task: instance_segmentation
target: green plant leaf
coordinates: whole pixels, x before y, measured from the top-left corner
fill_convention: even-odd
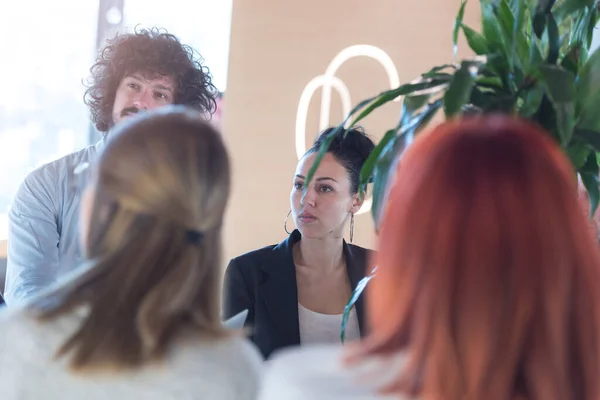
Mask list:
[[[561,59],[567,54],[570,49],[568,45],[568,39],[569,35],[568,30],[559,24],[558,26],[559,30],[559,32],[561,35],[559,40],[560,44],[559,59]]]
[[[421,122],[418,118],[415,118],[415,112],[424,106],[429,98],[429,95],[423,95],[419,96],[406,96],[402,104],[402,114],[397,126],[387,131],[382,139],[370,155],[360,172],[360,185],[365,187],[371,177],[374,177],[374,171],[382,152],[387,150],[386,146],[390,147],[390,141],[394,139],[398,135],[405,135],[407,129],[415,130],[414,124]],[[392,142],[391,146],[395,145]],[[428,106],[425,111],[429,109]],[[401,129],[404,129],[401,133]]]
[[[421,79],[382,93],[359,104],[337,129],[356,124],[379,107],[404,95],[402,114],[397,126],[387,132],[367,161],[360,175],[361,191],[373,176],[374,183],[372,212],[376,225],[380,222],[394,165],[422,127],[426,126],[442,106],[448,119],[462,114],[500,112],[519,115],[534,120],[545,128],[560,144],[583,179],[592,200],[592,210],[596,209],[600,200],[598,177],[600,150],[600,118],[595,117],[600,111],[600,56],[597,52],[588,57],[588,51],[594,27],[599,17],[598,0],[481,0],[481,32],[477,32],[463,23],[467,0],[462,0],[453,27],[452,37],[456,61],[458,37],[461,28],[471,49],[480,56],[470,61],[464,61],[458,66],[449,64],[436,67],[421,75]],[[307,177],[308,183],[331,142],[326,139]]]
[[[433,102],[427,104],[427,105],[422,111],[422,112],[415,115],[407,111],[406,115],[410,115],[410,117],[404,118],[401,119],[401,124],[399,128],[399,136],[406,136],[405,142],[411,143],[414,137],[418,133],[428,124],[442,105],[442,99],[438,99]]]
[[[464,62],[463,63],[460,69],[455,74],[444,96],[444,110],[447,117],[449,118],[454,116],[460,112],[462,108],[468,101],[471,95],[471,92],[475,82],[475,74],[471,73],[470,69],[472,66]]]
[[[476,77],[476,84],[481,87],[491,89],[495,91],[501,90],[502,92],[504,89],[502,80],[498,77],[494,76],[489,77],[480,75]]]
[[[406,134],[411,134],[415,135],[420,132],[423,128],[427,126],[441,107],[444,102],[440,99],[428,104],[425,108],[416,118],[416,123],[412,125],[410,132],[400,132]]]
[[[529,54],[529,45],[525,33],[521,30],[524,17],[524,11],[525,7],[518,2],[514,2],[512,8],[508,0],[498,0],[497,5],[497,12],[499,20],[503,30],[506,43],[510,44],[509,52],[506,53],[509,67],[518,86],[521,83],[518,75],[525,75],[518,69],[525,70],[528,68]],[[513,7],[518,14],[514,14]]]
[[[580,57],[579,55],[580,65],[586,64],[585,63],[587,62],[589,54],[588,48],[584,46],[581,46],[580,49]]]
[[[498,95],[492,91],[486,90],[481,90],[478,85],[474,85],[471,94],[468,104],[483,112],[483,110],[488,110],[493,108],[493,104],[497,101]]]
[[[462,27],[465,37],[470,48],[478,55],[482,55],[487,54],[489,50],[486,39],[480,34],[474,30],[467,26],[463,24]]]
[[[546,15],[543,13],[538,13],[534,16],[533,21],[533,30],[536,36],[541,39],[544,32],[546,28],[546,21],[547,23]]]
[[[540,68],[549,97],[553,104],[556,114],[557,131],[559,135],[561,144],[565,147],[571,139],[575,122],[575,107],[574,103],[575,95],[575,76],[570,72],[558,66],[552,65],[543,65]]]
[[[513,27],[513,37],[516,37],[517,33],[523,32],[523,28],[525,23],[528,9],[527,4],[523,4],[523,0],[511,0],[509,5],[513,14],[515,17],[515,23]]]
[[[411,114],[425,105],[428,101],[430,97],[429,95],[416,95],[418,96],[411,95],[407,95],[403,100],[403,109],[402,113],[404,118],[404,114]]]
[[[353,126],[371,113],[371,112],[385,104],[396,99],[397,97],[438,87],[446,84],[451,81],[452,76],[441,78],[436,79],[430,78],[420,82],[404,84],[397,88],[383,92],[372,101],[352,122],[349,126]]]
[[[558,133],[556,127],[556,119],[557,121],[555,109],[548,95],[549,94],[544,93],[540,106],[536,113],[534,114],[533,119],[538,122],[541,126],[551,133],[558,143],[561,143],[561,138]]]
[[[455,58],[457,57],[458,45],[457,46],[459,32],[460,28],[461,28],[465,10],[466,2],[467,4],[466,0],[462,0],[461,3],[458,14],[455,20],[453,30],[453,53]]]
[[[343,122],[334,129],[330,133],[325,139],[306,177],[303,192],[305,196],[307,188],[313,177],[319,165],[326,153],[333,138],[340,130],[344,130],[347,122],[357,113],[362,110],[362,111],[352,122],[349,127],[353,126],[376,109],[402,95],[406,95],[411,93],[429,89],[446,84],[450,81],[451,77],[443,77],[438,79],[430,78],[420,82],[404,84],[397,88],[385,91],[376,96],[364,100],[354,107],[346,117]]]
[[[428,101],[430,97],[429,95],[422,95],[418,96],[405,96],[403,103],[402,112],[401,114],[400,125],[396,128],[399,129],[404,125],[408,124],[408,121],[413,118],[415,112],[419,109],[423,107]]]
[[[589,9],[585,8],[581,12],[579,17],[575,21],[575,25],[571,33],[570,44],[572,46],[582,45],[589,48],[588,39],[589,25],[591,24],[591,20],[592,14]]]
[[[491,52],[501,52],[506,56],[509,49],[505,35],[494,9],[491,4],[482,2],[481,6],[482,18],[482,32],[487,42]]]
[[[541,85],[536,85],[525,92],[522,98],[523,102],[519,109],[519,114],[524,117],[531,118],[536,112],[540,107],[541,104],[545,86]]]
[[[581,169],[585,164],[592,150],[587,144],[577,141],[573,141],[569,146],[565,148],[565,152],[566,152],[570,160],[577,170]]]
[[[345,340],[345,333],[351,310],[354,308],[355,304],[358,300],[366,287],[369,281],[376,275],[377,271],[377,266],[369,274],[359,281],[350,298],[345,306],[342,318],[341,326],[340,339],[343,344]]]
[[[530,44],[526,35],[523,31],[515,32],[514,55],[515,59],[515,65],[523,71],[524,75],[528,75],[531,73],[531,69],[536,66],[532,66],[532,62],[538,61],[535,57],[531,58],[530,51],[531,49]],[[541,61],[542,57],[540,52],[539,58]],[[522,82],[518,82],[519,85]]]
[[[322,144],[308,173],[303,186],[303,197],[305,196],[308,187],[313,178],[316,171],[327,151],[333,139],[339,130],[343,128],[343,124],[338,126],[327,135]]]
[[[580,44],[581,40],[576,40],[576,36],[581,36],[581,28],[578,29],[582,23],[582,19],[585,15],[586,10],[585,8],[578,11],[571,16],[571,20],[569,32],[569,40],[568,42],[570,46],[576,46]]]
[[[540,47],[538,38],[532,29],[529,41],[529,64],[533,66],[539,65],[543,60],[542,51]],[[545,25],[545,16],[544,18],[544,27]]]
[[[537,11],[540,12],[547,14],[549,13],[556,2],[556,0],[538,0]]]
[[[563,58],[560,65],[565,69],[568,70],[574,74],[577,75],[579,71],[579,62],[578,58],[579,52],[579,47],[571,47],[568,51]]]
[[[379,95],[368,98],[363,100],[356,105],[348,114],[340,125],[336,127],[334,132],[331,133],[337,133],[337,131],[342,130],[343,130],[345,125],[352,116],[365,107],[375,101],[375,100],[383,95],[389,91],[385,91],[385,92],[379,94]]]
[[[375,165],[373,173],[373,185],[372,206],[371,211],[376,227],[379,227],[387,194],[389,190],[389,185],[393,176],[395,163],[403,152],[409,145],[417,134],[428,125],[431,120],[442,105],[442,100],[440,99],[426,105],[421,113],[415,115],[404,124],[401,123],[398,127],[400,131],[393,142],[388,142],[387,146],[383,149],[378,161]]]
[[[515,17],[507,1],[508,0],[499,0],[497,3],[497,13],[499,21],[507,38],[512,40],[514,38],[513,34],[515,30],[516,22]]]
[[[390,175],[393,174],[392,169],[399,154],[406,146],[405,138],[397,135],[392,142],[387,143],[376,163],[373,170],[373,188],[371,213],[377,229],[380,225],[383,210],[383,204],[388,191],[388,185],[390,182]]]
[[[566,102],[572,102],[575,98],[575,75],[571,72],[555,65],[547,65],[540,66],[540,71],[546,85],[551,98],[553,102],[565,103]]]
[[[597,152],[600,152],[600,131],[594,131],[582,129],[576,129],[574,133],[574,137],[580,141],[587,143],[590,146]]]
[[[577,126],[578,128],[596,131],[600,131],[600,118],[597,117],[600,110],[600,48],[591,55],[580,71],[576,85],[576,91],[577,109],[579,112]]]
[[[591,9],[587,23],[587,29],[585,41],[587,49],[591,46],[593,40],[594,34],[595,29],[596,29],[598,18],[598,7],[600,7],[600,5],[597,6],[592,8]]]
[[[484,71],[488,71],[499,78],[502,82],[502,87],[508,91],[512,91],[514,84],[510,79],[510,66],[507,60],[506,52],[502,51],[498,51],[491,55],[486,55],[487,61],[483,69]]]
[[[396,136],[393,142],[388,144],[388,147],[384,150],[382,155],[375,166],[373,176],[373,181],[371,214],[375,224],[376,230],[378,230],[381,224],[387,197],[393,177],[395,174],[394,168],[402,151],[407,147],[406,138],[402,136]]]
[[[599,168],[596,154],[592,152],[588,157],[585,164],[579,171],[583,183],[589,194],[590,206],[590,216],[594,215],[597,209],[600,198],[599,175]]]
[[[549,64],[555,64],[558,59],[559,55],[560,47],[560,37],[557,23],[552,14],[547,14],[547,22],[548,38],[549,48],[547,60]]]
[[[433,68],[429,71],[421,75],[423,79],[430,78],[440,78],[451,74],[446,73],[441,72],[448,69],[451,69],[453,73],[457,68],[452,64],[446,64],[438,66],[437,66]]]
[[[362,186],[367,184],[373,175],[375,165],[384,149],[397,135],[398,127],[387,131],[384,136],[381,140],[373,150],[363,165],[360,172],[360,185]]]
[[[594,0],[565,0],[556,3],[552,10],[552,12],[555,17],[557,21],[561,21],[572,15],[574,13],[583,9],[587,7],[592,7],[594,3]]]

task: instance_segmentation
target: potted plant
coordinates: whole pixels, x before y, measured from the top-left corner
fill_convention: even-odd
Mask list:
[[[337,131],[354,125],[383,105],[404,95],[401,115],[397,125],[387,131],[361,170],[361,189],[363,193],[369,181],[373,179],[373,198],[372,213],[376,227],[379,226],[390,173],[403,150],[430,121],[439,110],[443,110],[446,118],[456,118],[466,114],[507,113],[534,120],[548,131],[569,157],[576,173],[580,176],[590,198],[590,214],[594,214],[600,199],[599,184],[600,116],[600,50],[588,55],[594,30],[599,19],[600,0],[481,0],[481,33],[463,24],[466,1],[462,2],[457,15],[452,36],[455,52],[459,34],[464,34],[468,45],[475,54],[473,58],[433,67],[414,81],[360,102],[330,136],[331,140]],[[346,308],[341,335],[343,341],[347,315],[373,274],[357,286]],[[326,139],[306,180],[311,179],[330,142]]]

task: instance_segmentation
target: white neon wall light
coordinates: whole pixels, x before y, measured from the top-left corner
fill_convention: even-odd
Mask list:
[[[346,85],[335,75],[338,69],[347,61],[356,57],[368,57],[380,62],[388,77],[390,88],[397,88],[400,84],[399,74],[390,56],[380,48],[370,45],[355,45],[346,48],[339,52],[328,65],[324,74],[316,76],[305,86],[300,97],[297,112],[295,130],[295,144],[298,160],[306,153],[306,123],[310,102],[317,89],[322,88],[322,96],[320,110],[319,131],[323,130],[329,126],[330,122],[332,88],[340,95],[342,105],[343,115],[347,115],[351,111],[352,103],[349,91]],[[372,199],[368,197],[357,214],[368,212],[372,204]],[[400,97],[394,100],[400,102]]]

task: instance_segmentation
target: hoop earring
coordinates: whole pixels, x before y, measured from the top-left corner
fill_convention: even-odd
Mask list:
[[[288,231],[287,226],[288,219],[291,213],[291,210],[290,210],[287,215],[284,221],[284,231],[289,235],[292,233]]]
[[[352,212],[351,216],[350,227],[350,243],[354,242],[353,241],[354,223],[354,215]]]

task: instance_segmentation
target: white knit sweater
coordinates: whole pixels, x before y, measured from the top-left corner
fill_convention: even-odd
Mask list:
[[[0,398],[8,400],[71,400],[132,399],[154,400],[187,399],[250,400],[256,398],[260,382],[261,356],[251,343],[241,338],[230,338],[217,341],[187,340],[175,346],[167,358],[162,362],[131,373],[113,372],[74,374],[65,367],[68,359],[53,360],[54,352],[78,326],[81,317],[75,314],[59,318],[53,321],[41,323],[20,312],[5,308],[0,311]]]

